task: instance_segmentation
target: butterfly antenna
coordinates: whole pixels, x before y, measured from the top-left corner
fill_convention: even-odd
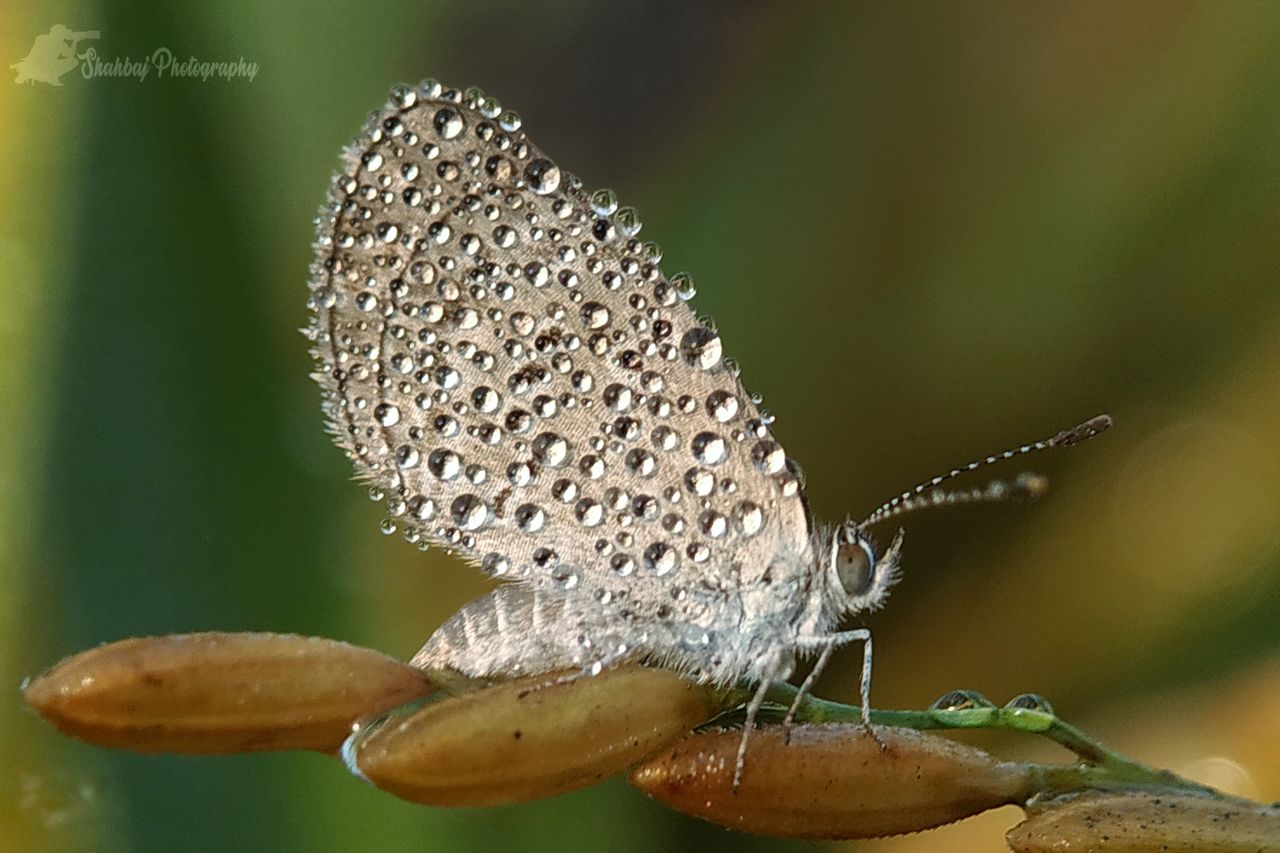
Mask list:
[[[1023,472],[1012,480],[994,480],[984,487],[956,491],[940,489],[930,489],[922,494],[904,497],[892,508],[884,508],[863,524],[880,523],[902,515],[924,509],[954,506],[963,504],[994,503],[1034,499],[1040,497],[1048,488],[1048,478],[1033,472]]]
[[[1013,499],[1038,497],[1047,487],[1047,479],[1037,474],[1023,473],[1012,482],[996,480],[986,487],[964,491],[950,491],[937,489],[942,484],[983,467],[1017,457],[1053,448],[1071,447],[1099,434],[1111,426],[1112,420],[1109,415],[1102,414],[1048,438],[990,455],[939,475],[919,484],[880,506],[861,523],[860,527],[867,527],[918,509],[972,503],[995,502]]]

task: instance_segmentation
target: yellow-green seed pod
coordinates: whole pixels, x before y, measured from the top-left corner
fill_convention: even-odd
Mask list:
[[[812,724],[793,727],[788,744],[779,725],[752,732],[739,790],[732,790],[736,754],[742,732],[735,730],[705,732],[686,739],[632,771],[631,783],[668,806],[727,827],[760,834],[817,839],[869,838],[933,828],[992,808],[1025,800],[1031,789],[1026,765],[1000,761],[977,749],[940,737],[908,729],[875,727],[875,739],[859,724]]]
[[[555,674],[513,681],[399,711],[355,734],[343,752],[350,766],[376,786],[407,800],[436,806],[491,806],[548,797],[581,788],[623,771],[680,738],[718,711],[713,690],[687,681],[666,670],[629,666],[563,683],[554,683]]]
[[[1051,851],[1098,851],[1102,853],[1252,853],[1259,851],[1280,851],[1280,806],[1181,792],[1156,792],[1148,791],[1093,791],[1057,797],[1029,807],[1029,818],[1007,832],[1008,845],[1018,853],[1047,853]]]
[[[433,688],[423,672],[376,652],[329,639],[277,634],[210,632],[131,639],[112,643],[69,657],[25,686],[25,700],[63,733],[103,746],[146,752],[221,754],[267,750],[303,749],[337,752],[356,720],[423,695]]]

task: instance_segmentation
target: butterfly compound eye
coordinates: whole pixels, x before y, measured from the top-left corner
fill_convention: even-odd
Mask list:
[[[844,592],[852,599],[869,593],[874,580],[875,568],[878,559],[871,541],[856,530],[842,529],[836,536],[836,547],[834,556],[836,572]]]

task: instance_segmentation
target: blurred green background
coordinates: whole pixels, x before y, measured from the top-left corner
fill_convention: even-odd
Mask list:
[[[229,0],[179,4],[10,0],[0,18],[0,56],[15,64],[53,24],[100,32],[99,55],[142,58],[163,45],[179,56],[258,62],[255,80],[86,79],[74,70],[60,85],[0,81],[0,657],[0,848],[18,851],[376,851],[813,849],[737,835],[667,812],[618,781],[555,800],[484,812],[416,808],[359,783],[330,758],[292,754],[213,759],[125,755],[70,742],[23,708],[17,685],[65,655],[114,638],[205,629],[288,631],[336,637],[407,657],[448,614],[483,589],[477,573],[378,533],[379,514],[325,435],[301,335],[313,220],[341,149],[396,81],[478,85],[521,114],[531,138],[591,187],[610,186],[645,215],[645,236],[664,245],[667,273],[690,269],[748,385],[778,417],[776,433],[806,469],[812,506],[822,518],[859,517],[905,486],[959,462],[1110,411],[1118,427],[1086,448],[1029,462],[1050,475],[1055,489],[1037,506],[927,514],[909,520],[903,583],[876,616],[876,704],[918,708],[952,687],[978,688],[998,701],[1032,689],[1118,748],[1260,799],[1280,799],[1280,215],[1280,4],[1251,2],[1015,3],[312,2],[308,7]],[[950,830],[860,849],[992,849],[1017,814],[1009,809]],[[856,694],[856,649],[829,669],[819,692],[848,701]]]

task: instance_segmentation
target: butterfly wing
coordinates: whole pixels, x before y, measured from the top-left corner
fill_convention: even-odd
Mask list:
[[[658,247],[637,241],[638,217],[606,191],[590,194],[525,137],[518,118],[475,90],[460,93],[427,81],[415,90],[399,88],[348,151],[320,219],[311,284],[311,339],[329,427],[361,476],[386,492],[388,512],[410,535],[454,550],[492,576],[591,599],[601,624],[677,625],[693,633],[750,620],[754,607],[740,592],[767,582],[773,559],[808,559],[809,523],[798,476],[723,354],[719,334],[690,310],[691,282],[662,275]]]

